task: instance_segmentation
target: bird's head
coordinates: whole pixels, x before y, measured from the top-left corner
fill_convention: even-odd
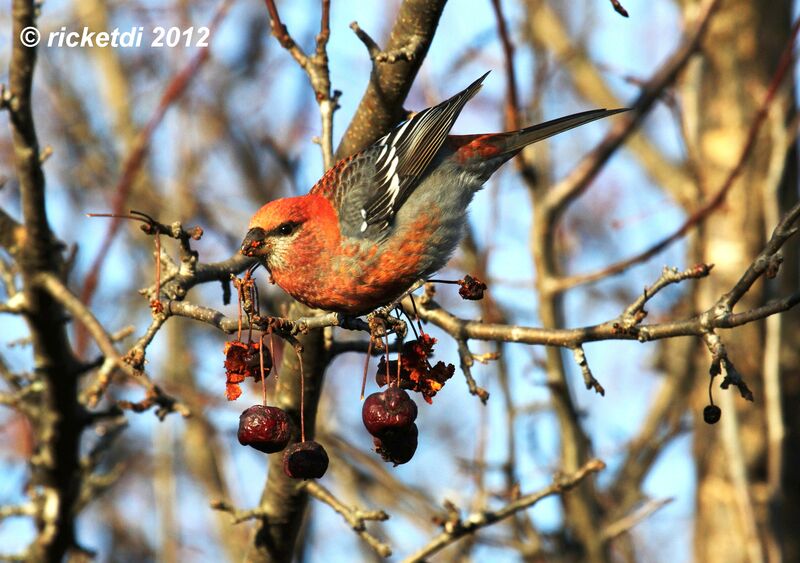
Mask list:
[[[329,202],[320,196],[308,195],[297,197],[279,199],[266,204],[251,219],[248,231],[242,243],[240,251],[246,256],[256,257],[272,272],[292,269],[296,266],[310,263],[328,248],[328,244],[338,241],[338,231],[335,213]]]

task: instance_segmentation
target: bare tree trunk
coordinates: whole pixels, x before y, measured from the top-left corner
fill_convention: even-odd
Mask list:
[[[800,402],[800,313],[790,310],[781,320],[779,334],[775,336],[780,344],[779,351],[779,374],[781,386],[781,403],[785,432],[777,446],[782,453],[782,459],[775,460],[773,471],[778,474],[773,477],[778,481],[778,489],[770,500],[770,514],[773,524],[782,533],[783,561],[800,561],[800,538],[793,532],[800,521],[800,482],[795,469],[800,466],[800,411],[797,407]],[[781,185],[781,208],[783,212],[800,197],[798,189],[797,144],[793,143],[786,157],[786,167]],[[796,291],[800,284],[800,246],[786,251],[782,272],[783,279],[777,292]]]
[[[769,438],[781,424],[780,402],[771,401],[768,363],[777,361],[768,344],[779,341],[780,324],[768,327],[766,323],[755,323],[734,332],[719,333],[739,371],[745,375],[757,399],[753,404],[741,400],[734,388],[724,391],[719,389],[720,378],[714,382],[714,397],[723,409],[720,424],[712,426],[697,422],[694,448],[698,478],[694,549],[697,562],[780,561],[781,542],[793,540],[779,535],[773,501],[779,497],[769,494],[770,479],[768,466],[781,458],[781,447],[769,448]],[[699,200],[707,200],[737,163],[749,129],[768,88],[789,37],[791,2],[733,0],[724,2],[704,41],[704,57],[688,74],[683,86],[691,150],[702,174]],[[785,86],[772,106],[771,115],[760,133],[757,146],[722,206],[711,215],[702,227],[697,258],[701,261],[716,264],[714,275],[697,287],[699,308],[709,307],[720,293],[732,286],[763,245],[767,232],[777,220],[777,191],[787,147],[773,133],[784,125],[791,89]],[[705,387],[698,384],[694,404],[695,419],[700,421],[700,410],[709,401]],[[699,375],[709,370],[710,356],[704,350],[696,359],[694,372]],[[743,306],[752,306],[764,300],[766,291],[750,291]],[[696,4],[684,2],[688,18]],[[772,483],[776,493],[781,489],[780,483]],[[771,383],[779,385],[776,372]]]
[[[26,241],[19,246],[17,258],[25,287],[26,317],[30,332],[34,358],[34,379],[44,384],[40,407],[31,417],[35,427],[36,449],[31,460],[32,474],[31,483],[41,491],[41,503],[49,508],[36,514],[36,523],[39,533],[29,554],[37,560],[59,561],[75,546],[75,505],[80,492],[79,441],[84,424],[81,419],[82,410],[77,401],[77,388],[80,366],[73,354],[67,336],[65,311],[48,292],[36,282],[41,273],[62,273],[61,250],[50,229],[45,206],[45,182],[40,163],[39,145],[34,125],[31,104],[32,77],[36,58],[35,49],[24,47],[15,39],[9,75],[9,85],[14,101],[9,110],[17,176],[20,188],[24,230],[18,234]],[[13,3],[14,37],[18,37],[23,29],[34,24],[35,10],[32,2],[17,0]]]

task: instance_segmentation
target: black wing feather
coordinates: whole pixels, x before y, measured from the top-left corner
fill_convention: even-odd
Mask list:
[[[423,110],[377,141],[369,150],[378,152],[369,193],[360,210],[362,221],[359,230],[364,233],[373,224],[380,230],[386,229],[398,210],[416,186],[420,178],[441,147],[466,102],[476,94],[488,72],[461,92],[436,106]]]

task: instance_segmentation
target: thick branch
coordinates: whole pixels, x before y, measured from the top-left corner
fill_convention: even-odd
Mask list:
[[[76,399],[78,367],[69,345],[64,322],[65,312],[52,297],[33,282],[41,272],[58,272],[61,266],[60,248],[56,245],[48,223],[45,201],[45,181],[41,167],[39,145],[35,129],[31,105],[32,82],[37,50],[22,45],[20,38],[23,29],[35,26],[36,3],[31,0],[14,0],[12,7],[13,41],[9,74],[10,100],[7,105],[10,117],[16,172],[20,187],[24,232],[16,231],[25,243],[19,245],[16,258],[21,272],[26,304],[27,319],[34,355],[34,378],[45,383],[45,389],[38,413],[31,420],[37,440],[32,458],[32,488],[38,487],[44,497],[54,501],[46,511],[44,507],[34,517],[38,533],[29,551],[32,560],[61,560],[69,549],[75,545],[75,505],[79,474],[79,445],[82,426],[78,418],[80,409]]]
[[[386,53],[408,50],[411,56],[383,61],[376,57],[369,83],[356,112],[336,152],[336,158],[342,158],[366,146],[404,118],[403,104],[435,34],[446,0],[403,0],[385,49]]]

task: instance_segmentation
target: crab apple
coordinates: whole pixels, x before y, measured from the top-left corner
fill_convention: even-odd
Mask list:
[[[374,436],[379,438],[386,432],[392,430],[399,430],[409,428],[414,422],[417,416],[417,407],[406,391],[395,386],[390,386],[384,391],[371,394],[364,402],[362,409],[362,420],[367,430]]]
[[[291,422],[286,412],[279,408],[260,405],[253,405],[244,411],[240,416],[238,432],[238,439],[241,444],[250,446],[265,453],[273,453],[284,449],[288,443],[291,433]]]
[[[285,474],[291,478],[302,479],[320,478],[324,475],[328,467],[329,461],[328,455],[322,445],[314,441],[305,441],[290,445],[284,453],[283,460],[283,467]]]
[[[413,422],[410,427],[405,428],[401,430],[390,430],[386,432],[380,437],[375,437],[374,440],[376,451],[386,462],[392,462],[395,466],[404,464],[411,460],[418,446],[418,428]]]

